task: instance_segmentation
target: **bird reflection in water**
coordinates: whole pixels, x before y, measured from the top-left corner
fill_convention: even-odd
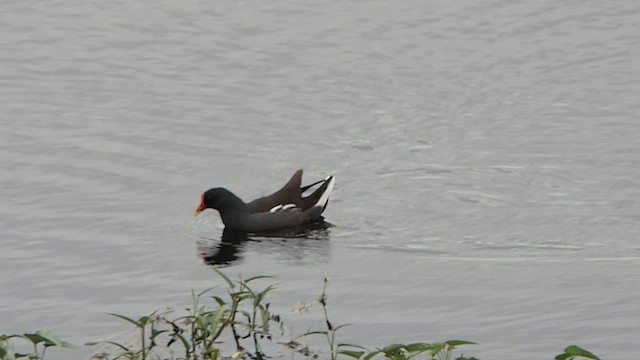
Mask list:
[[[310,243],[302,240],[313,240],[313,247],[318,247],[319,244],[328,244],[329,236],[330,233],[328,229],[334,225],[322,220],[310,224],[279,230],[256,233],[249,233],[225,228],[219,242],[214,239],[206,238],[201,238],[198,242],[198,251],[205,264],[216,267],[225,267],[233,265],[242,259],[242,255],[246,248],[248,243],[252,242],[264,244],[271,244],[274,246],[266,246],[273,251],[273,247],[283,248],[283,241],[287,242],[294,241],[295,247],[287,247],[287,251],[304,250],[305,246],[310,248]]]

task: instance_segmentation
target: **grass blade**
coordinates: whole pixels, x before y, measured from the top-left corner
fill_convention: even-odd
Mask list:
[[[456,347],[462,345],[476,345],[476,343],[468,341],[462,340],[449,340],[445,342],[445,344],[450,346],[451,347]]]
[[[357,359],[358,359],[366,352],[362,351],[342,350],[341,350],[340,350],[336,353]]]
[[[217,269],[213,268],[213,269],[227,284],[229,289],[231,289],[235,288],[235,285],[232,280],[225,275],[220,271]]]
[[[111,313],[106,313],[109,315],[120,318],[133,324],[137,327],[141,327],[143,325],[138,321],[134,320],[130,318],[119,314]]]

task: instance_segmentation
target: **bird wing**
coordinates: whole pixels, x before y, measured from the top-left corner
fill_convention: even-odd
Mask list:
[[[279,190],[272,194],[252,201],[248,205],[251,212],[257,213],[268,212],[279,205],[284,206],[288,204],[293,204],[296,206],[302,206],[302,197],[300,191],[303,171],[301,170],[296,171],[289,181]]]

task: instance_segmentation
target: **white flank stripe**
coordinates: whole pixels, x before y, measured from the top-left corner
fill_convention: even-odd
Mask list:
[[[296,206],[295,204],[288,204],[284,205],[280,204],[272,208],[269,212],[273,213],[276,212],[285,210],[293,208],[297,207]]]

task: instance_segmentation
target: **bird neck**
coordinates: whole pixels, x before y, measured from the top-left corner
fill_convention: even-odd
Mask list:
[[[245,202],[236,195],[229,191],[225,189],[225,193],[221,202],[218,209],[220,212],[230,210],[242,211],[246,209],[247,205]]]

